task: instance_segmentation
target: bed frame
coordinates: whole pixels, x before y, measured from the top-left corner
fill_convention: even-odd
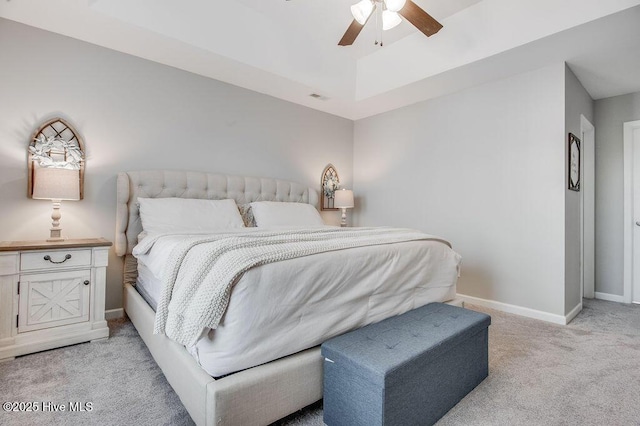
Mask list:
[[[118,256],[125,256],[124,284],[124,309],[134,325],[170,384],[176,392],[195,423],[199,425],[265,425],[284,417],[322,398],[322,359],[319,346],[215,380],[202,369],[184,347],[162,335],[152,334],[155,313],[135,289],[136,264],[131,252],[142,229],[137,203],[137,197],[157,198],[168,197],[212,199],[234,199],[239,205],[257,201],[303,202],[317,207],[319,198],[315,190],[287,181],[196,172],[172,171],[141,171],[117,174],[117,211],[115,249]]]

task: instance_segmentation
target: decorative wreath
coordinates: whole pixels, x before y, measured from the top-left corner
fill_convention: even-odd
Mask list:
[[[53,136],[45,137],[42,133],[40,136],[34,139],[28,149],[32,156],[33,161],[37,161],[40,167],[51,168],[60,168],[72,170],[80,170],[81,164],[84,160],[84,154],[78,145],[76,141],[67,141],[59,136]],[[50,156],[52,152],[65,152],[65,160],[61,161],[56,161]]]
[[[332,174],[327,176],[324,182],[323,188],[324,194],[327,198],[332,199],[334,198],[335,192],[339,187],[339,181],[337,175]]]

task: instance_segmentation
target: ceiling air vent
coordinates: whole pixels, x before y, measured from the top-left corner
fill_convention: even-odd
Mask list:
[[[329,98],[325,96],[315,93],[313,93],[309,95],[311,97],[320,100],[328,100]]]

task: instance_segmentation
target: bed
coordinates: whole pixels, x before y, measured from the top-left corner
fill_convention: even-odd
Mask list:
[[[149,285],[153,275],[141,265],[139,278],[137,261],[132,255],[142,229],[137,200],[139,198],[234,199],[239,206],[256,201],[270,201],[302,203],[317,206],[319,197],[314,190],[295,183],[281,180],[181,171],[144,171],[120,173],[117,180],[117,218],[116,253],[125,258],[124,291],[124,309],[172,386],[195,422],[200,425],[239,425],[268,424],[281,418],[322,398],[322,361],[317,344],[322,343],[317,337],[290,352],[273,352],[274,344],[266,351],[273,360],[262,354],[252,355],[244,359],[240,356],[248,348],[240,346],[235,354],[225,354],[224,359],[230,363],[196,361],[193,346],[189,350],[162,334],[154,334],[155,311],[148,302],[156,299],[148,293],[155,285]],[[449,301],[455,297],[455,283],[457,276],[457,262],[450,262],[440,279],[448,283],[424,290],[417,299],[423,304],[429,301]],[[336,320],[329,326],[337,333],[381,319],[394,301],[386,294],[379,298],[379,307],[348,325]],[[223,341],[234,335],[248,336],[248,330],[229,327],[225,337],[223,327],[201,338],[198,351],[204,352],[207,345],[215,345],[216,339]],[[335,265],[341,255],[335,251],[315,255],[321,264]],[[277,283],[279,276],[264,265],[246,272],[249,276],[255,270]],[[287,339],[289,332],[273,338],[282,344],[274,346],[289,348],[297,337]],[[231,318],[237,310],[233,293],[224,320]],[[249,287],[249,277],[242,277],[233,290],[240,292]],[[418,241],[408,242],[410,250],[420,254]],[[367,257],[372,248],[359,248],[361,255]],[[259,292],[253,296],[255,301],[269,297]],[[376,275],[370,271],[362,280],[372,280]],[[139,292],[135,287],[137,283],[146,290]],[[412,306],[400,306],[401,311],[409,310]],[[411,280],[413,273],[409,271],[405,280]],[[331,281],[325,281],[320,287],[330,286]],[[276,329],[268,331],[269,336],[275,336]],[[220,352],[219,346],[212,349],[212,353]],[[394,256],[394,263],[403,256]],[[286,261],[295,265],[296,259]],[[322,328],[321,320],[314,319]],[[297,268],[309,268],[306,264]]]

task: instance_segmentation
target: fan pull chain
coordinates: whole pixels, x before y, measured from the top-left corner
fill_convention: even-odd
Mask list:
[[[377,36],[379,32],[378,17],[378,8],[376,5],[374,10],[375,16],[375,30],[376,38],[374,44],[375,45],[377,46],[379,43],[377,39]]]
[[[386,6],[385,5],[383,1],[381,4],[380,2],[380,29],[377,31],[380,31],[380,47],[384,46],[384,44],[382,41],[382,34],[384,34],[384,30],[382,27],[384,26],[384,22],[382,22],[382,13],[383,13]]]
[[[384,10],[386,6],[385,6],[384,2],[381,2],[380,5],[379,9],[379,13],[380,14],[376,14],[376,32],[379,33],[380,42],[379,43],[380,47],[383,47],[383,34],[384,32],[382,26],[383,25],[382,16]],[[378,26],[378,15],[379,15],[380,22],[380,26]]]

